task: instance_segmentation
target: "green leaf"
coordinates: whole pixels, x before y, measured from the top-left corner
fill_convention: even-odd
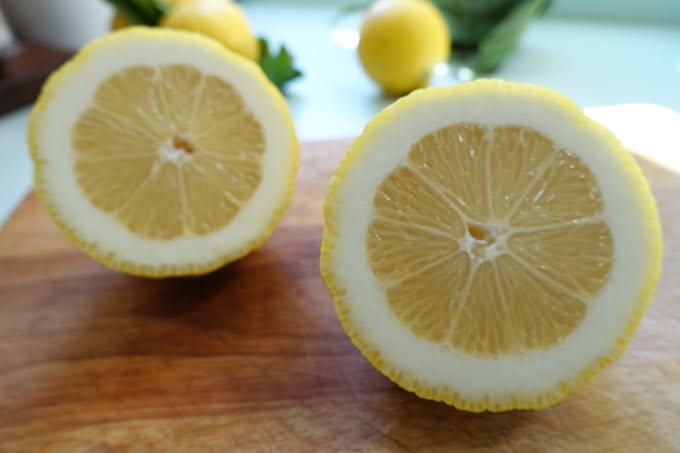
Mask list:
[[[169,11],[170,7],[165,1],[161,0],[106,0],[122,15],[129,24],[134,25],[156,26],[164,15]]]
[[[438,6],[444,15],[449,26],[454,51],[463,50],[475,51],[485,36],[519,3],[524,0],[433,0],[434,4]]]
[[[480,42],[473,64],[473,69],[479,74],[485,74],[494,71],[516,48],[527,25],[547,7],[549,0],[524,0],[511,10]]]
[[[260,48],[260,58],[259,63],[262,69],[270,80],[275,85],[283,92],[285,91],[285,85],[292,80],[302,76],[302,72],[295,67],[292,55],[288,51],[285,46],[281,45],[278,54],[270,53],[268,41],[264,37],[259,37],[258,41]]]

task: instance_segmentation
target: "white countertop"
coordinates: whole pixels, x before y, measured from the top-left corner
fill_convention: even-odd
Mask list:
[[[680,153],[680,115],[672,110],[680,111],[680,26],[669,24],[588,21],[573,19],[544,17],[531,25],[517,52],[494,76],[506,79],[540,84],[562,92],[584,107],[638,103],[663,105],[673,110],[647,105],[632,105],[587,111],[614,130],[630,148],[650,154],[680,172],[678,160],[672,156]],[[286,42],[306,76],[291,85],[288,98],[300,140],[316,140],[355,136],[372,116],[393,100],[381,97],[379,91],[362,72],[354,49],[347,47],[351,44],[356,21],[347,20],[334,27],[329,20],[337,10],[337,5],[300,5],[258,1],[244,4],[255,30],[276,42]],[[25,143],[25,131],[29,108],[24,108],[0,118],[0,224],[6,218],[30,186],[31,168]],[[435,77],[432,84],[445,85],[461,81],[450,72]]]

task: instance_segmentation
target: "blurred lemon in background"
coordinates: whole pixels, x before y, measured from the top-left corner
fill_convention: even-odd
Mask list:
[[[251,28],[245,13],[239,5],[231,1],[225,0],[182,0],[159,21],[161,26],[171,28],[197,32],[215,39],[229,49],[251,60],[257,60],[259,55],[259,48],[257,40]]]
[[[434,66],[438,63],[447,59],[450,53],[450,36],[445,19],[436,6],[425,0],[378,0],[372,4],[365,14],[360,32],[359,53],[360,60],[367,74],[389,95],[399,95],[427,85]]]
[[[128,10],[145,13],[137,25],[157,25],[168,28],[197,32],[216,40],[229,49],[249,59],[256,61],[259,56],[259,46],[255,35],[242,8],[232,0],[163,0],[160,5],[149,11],[144,8],[142,3],[137,0],[128,0],[124,2],[117,2],[116,5],[123,6]],[[114,17],[111,26],[112,30],[119,30],[132,24],[119,11]]]

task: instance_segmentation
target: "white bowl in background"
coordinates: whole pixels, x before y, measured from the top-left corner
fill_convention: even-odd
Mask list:
[[[94,38],[105,34],[109,31],[112,14],[112,8],[103,0],[0,0],[0,5],[13,31],[20,39],[52,46],[68,50],[76,50],[84,44]]]

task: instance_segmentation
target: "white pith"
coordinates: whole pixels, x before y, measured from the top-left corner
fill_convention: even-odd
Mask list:
[[[471,234],[469,227],[478,224],[465,221],[467,228],[464,236],[458,240],[460,250],[466,252],[473,260],[472,262],[473,266],[483,261],[493,261],[498,257],[508,252],[507,245],[507,240],[512,230],[508,225],[502,224],[484,224],[480,226],[487,232],[488,238],[478,239]]]
[[[377,351],[386,367],[417,381],[424,387],[449,389],[470,400],[496,396],[506,401],[509,396],[528,397],[552,390],[562,382],[579,376],[598,359],[607,355],[631,319],[651,258],[646,246],[648,240],[643,207],[634,202],[636,195],[624,167],[608,149],[610,144],[584,123],[587,119],[576,120],[572,112],[565,112],[560,103],[546,100],[544,96],[530,96],[526,91],[500,92],[489,89],[486,93],[462,91],[425,102],[411,102],[408,108],[393,111],[391,120],[375,125],[363,147],[362,157],[346,172],[332,204],[336,235],[329,264],[337,285],[345,291],[343,298],[347,305],[349,323],[366,346]],[[447,345],[425,341],[414,336],[389,309],[384,291],[373,276],[366,248],[366,232],[373,217],[373,197],[379,184],[404,160],[412,145],[428,133],[459,122],[478,123],[493,126],[516,125],[534,128],[549,138],[559,147],[572,152],[586,164],[598,180],[605,206],[603,217],[608,223],[614,242],[614,261],[610,278],[597,298],[590,303],[585,319],[571,334],[548,350],[535,351],[496,358],[477,358],[456,351]],[[487,247],[488,259],[496,258],[494,247]],[[502,247],[501,235],[496,237],[496,247]],[[460,244],[471,245],[473,238]]]
[[[161,164],[168,162],[180,167],[185,163],[193,159],[192,155],[185,150],[174,145],[172,138],[169,138],[162,142],[157,152],[158,160],[154,163]]]
[[[246,244],[261,237],[270,226],[287,193],[291,174],[295,167],[294,156],[291,150],[295,145],[286,118],[270,92],[261,88],[262,81],[253,76],[254,67],[247,70],[235,62],[236,56],[226,58],[211,48],[206,49],[189,40],[167,35],[162,38],[128,37],[102,46],[81,62],[77,70],[70,71],[67,77],[62,77],[58,90],[54,90],[36,126],[37,136],[37,156],[42,162],[42,174],[45,195],[64,223],[83,242],[95,245],[100,253],[109,254],[115,259],[143,266],[177,266],[214,261],[237,251]],[[224,228],[203,236],[182,236],[168,241],[139,237],[118,222],[114,216],[96,208],[83,193],[76,179],[71,134],[73,126],[88,106],[98,86],[110,76],[127,68],[137,66],[157,67],[183,63],[206,75],[213,75],[230,83],[242,97],[245,109],[251,112],[262,126],[266,146],[262,159],[261,183],[252,196],[241,208],[236,217]],[[180,166],[192,157],[169,142],[158,148],[159,158]]]

